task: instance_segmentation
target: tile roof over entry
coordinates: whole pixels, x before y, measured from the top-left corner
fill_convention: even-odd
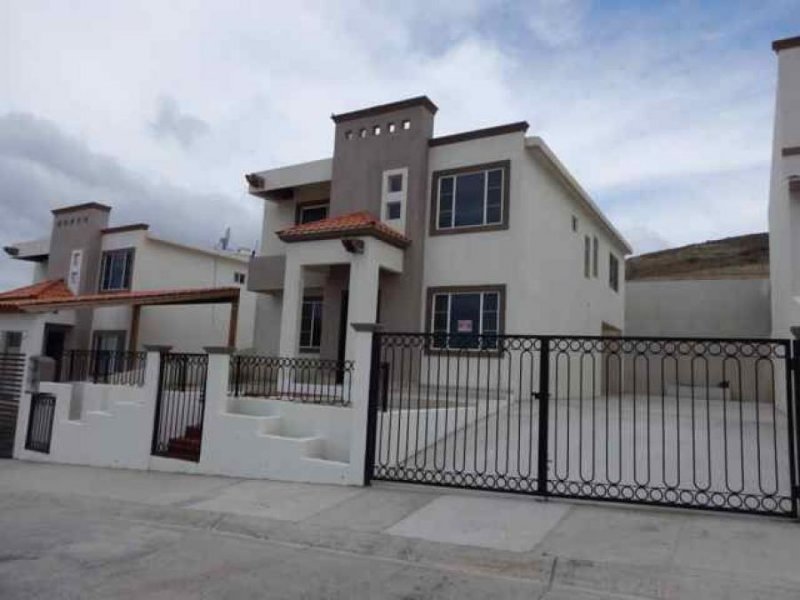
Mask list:
[[[47,301],[74,297],[74,295],[68,288],[62,279],[56,280],[46,280],[30,285],[14,289],[0,293],[0,311],[5,312],[15,312],[20,310],[20,306],[25,303],[42,300]]]
[[[0,312],[47,312],[51,310],[121,305],[155,305],[225,303],[238,301],[240,291],[238,287],[227,287],[151,290],[78,295],[73,295],[61,280],[47,281],[2,293],[0,293]]]
[[[277,232],[278,237],[285,242],[293,242],[330,239],[336,239],[353,236],[371,236],[400,248],[405,248],[410,244],[410,240],[402,234],[384,223],[367,211],[363,211],[294,226]]]

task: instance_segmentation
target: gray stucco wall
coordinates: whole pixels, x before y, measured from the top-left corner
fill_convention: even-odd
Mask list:
[[[383,171],[408,167],[406,221],[406,236],[413,241],[405,252],[403,275],[397,276],[382,275],[380,284],[383,308],[380,318],[389,330],[415,330],[421,311],[428,175],[428,140],[432,137],[434,116],[425,106],[418,105],[336,123],[331,188],[331,217],[366,209],[378,217],[381,213]],[[372,128],[377,125],[381,127],[381,136],[372,135]],[[394,134],[387,131],[390,121],[398,128]],[[401,124],[405,120],[410,120],[410,128],[404,131]],[[363,127],[368,135],[362,139],[358,134]],[[353,131],[353,139],[346,139],[346,131]]]
[[[632,336],[720,337],[761,337],[771,335],[770,288],[769,279],[750,279],[738,280],[727,279],[723,280],[691,280],[631,281],[627,283],[625,326],[624,334]]]

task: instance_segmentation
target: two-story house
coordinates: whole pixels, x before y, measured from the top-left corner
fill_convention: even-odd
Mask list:
[[[0,335],[6,348],[10,344],[30,354],[45,354],[57,359],[68,349],[116,351],[139,350],[146,344],[171,346],[176,351],[199,352],[204,346],[230,344],[242,348],[252,347],[255,295],[245,289],[249,255],[225,250],[197,248],[153,235],[145,223],[109,226],[111,207],[98,203],[87,203],[54,209],[49,238],[7,245],[4,250],[13,259],[31,262],[34,266],[33,285],[0,294]]]
[[[792,327],[800,326],[800,36],[773,42],[773,47],[778,59],[778,72],[773,147],[769,207],[770,267],[772,314],[772,332],[775,337],[790,337]]]
[[[248,289],[259,293],[254,344],[261,354],[288,356],[307,355],[340,360],[352,355],[347,343],[349,323],[379,321],[388,331],[424,331],[458,333],[618,334],[624,325],[624,256],[631,251],[628,244],[540,137],[527,136],[528,123],[520,122],[438,137],[434,135],[435,104],[425,96],[335,115],[333,157],[247,174],[250,193],[265,200],[261,251],[250,263]]]

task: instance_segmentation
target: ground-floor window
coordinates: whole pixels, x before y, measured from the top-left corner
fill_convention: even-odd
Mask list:
[[[494,336],[503,333],[505,286],[471,286],[454,288],[429,288],[428,299],[429,327],[433,335],[432,348],[493,349],[497,349],[497,340]]]
[[[321,340],[322,306],[322,297],[316,296],[307,296],[303,298],[301,317],[300,340],[299,348],[301,352],[319,352]]]

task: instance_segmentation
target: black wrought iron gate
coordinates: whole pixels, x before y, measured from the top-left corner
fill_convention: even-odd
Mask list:
[[[797,415],[794,391],[800,387],[800,372],[795,367],[800,346],[784,340],[696,339],[396,333],[376,333],[373,346],[366,478],[552,496],[789,516],[798,516],[796,445]]]
[[[208,358],[208,354],[162,354],[161,359],[151,454],[164,457],[199,462],[202,443],[203,424]]]

